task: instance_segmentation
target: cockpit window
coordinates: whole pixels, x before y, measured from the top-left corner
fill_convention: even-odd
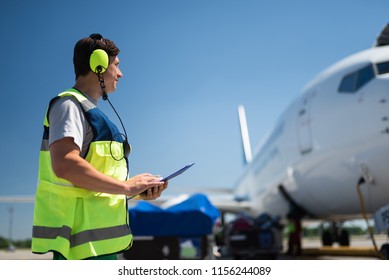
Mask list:
[[[389,73],[389,61],[387,62],[377,63],[377,69],[378,75],[380,75]]]
[[[356,92],[362,87],[375,77],[374,70],[372,64],[370,64],[354,72],[350,73],[343,77],[343,78],[340,84],[338,91],[342,93],[354,93]]]
[[[339,87],[339,92],[346,92],[344,93],[351,92],[355,92],[355,88],[357,76],[357,72],[349,74],[343,78],[341,83]]]

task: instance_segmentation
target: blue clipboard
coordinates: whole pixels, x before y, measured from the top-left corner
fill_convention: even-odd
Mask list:
[[[190,163],[192,164],[189,164],[180,169],[173,173],[167,176],[160,180],[161,181],[167,181],[181,174],[194,165],[194,163]]]

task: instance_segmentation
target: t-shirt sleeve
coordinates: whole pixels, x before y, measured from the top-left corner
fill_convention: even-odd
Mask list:
[[[79,103],[70,97],[62,97],[57,100],[52,106],[49,113],[50,132],[49,133],[49,145],[63,138],[68,137],[73,138],[75,144],[82,150],[83,142],[86,135],[87,128],[86,127],[86,120],[83,112]]]

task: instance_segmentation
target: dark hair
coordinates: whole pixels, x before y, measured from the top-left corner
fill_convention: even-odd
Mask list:
[[[93,51],[97,49],[102,49],[107,52],[107,54],[111,57],[117,56],[120,51],[113,41],[102,37],[100,34],[91,34],[90,36],[82,39],[77,42],[74,48],[74,53],[73,60],[74,68],[76,79],[80,76],[85,76],[91,71],[89,63],[90,56]]]

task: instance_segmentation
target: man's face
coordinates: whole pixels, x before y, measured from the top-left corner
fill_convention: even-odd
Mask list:
[[[107,69],[103,75],[105,83],[106,88],[106,92],[109,93],[115,91],[119,79],[123,76],[122,73],[119,68],[119,59],[116,55],[115,57],[110,57],[110,63]]]

